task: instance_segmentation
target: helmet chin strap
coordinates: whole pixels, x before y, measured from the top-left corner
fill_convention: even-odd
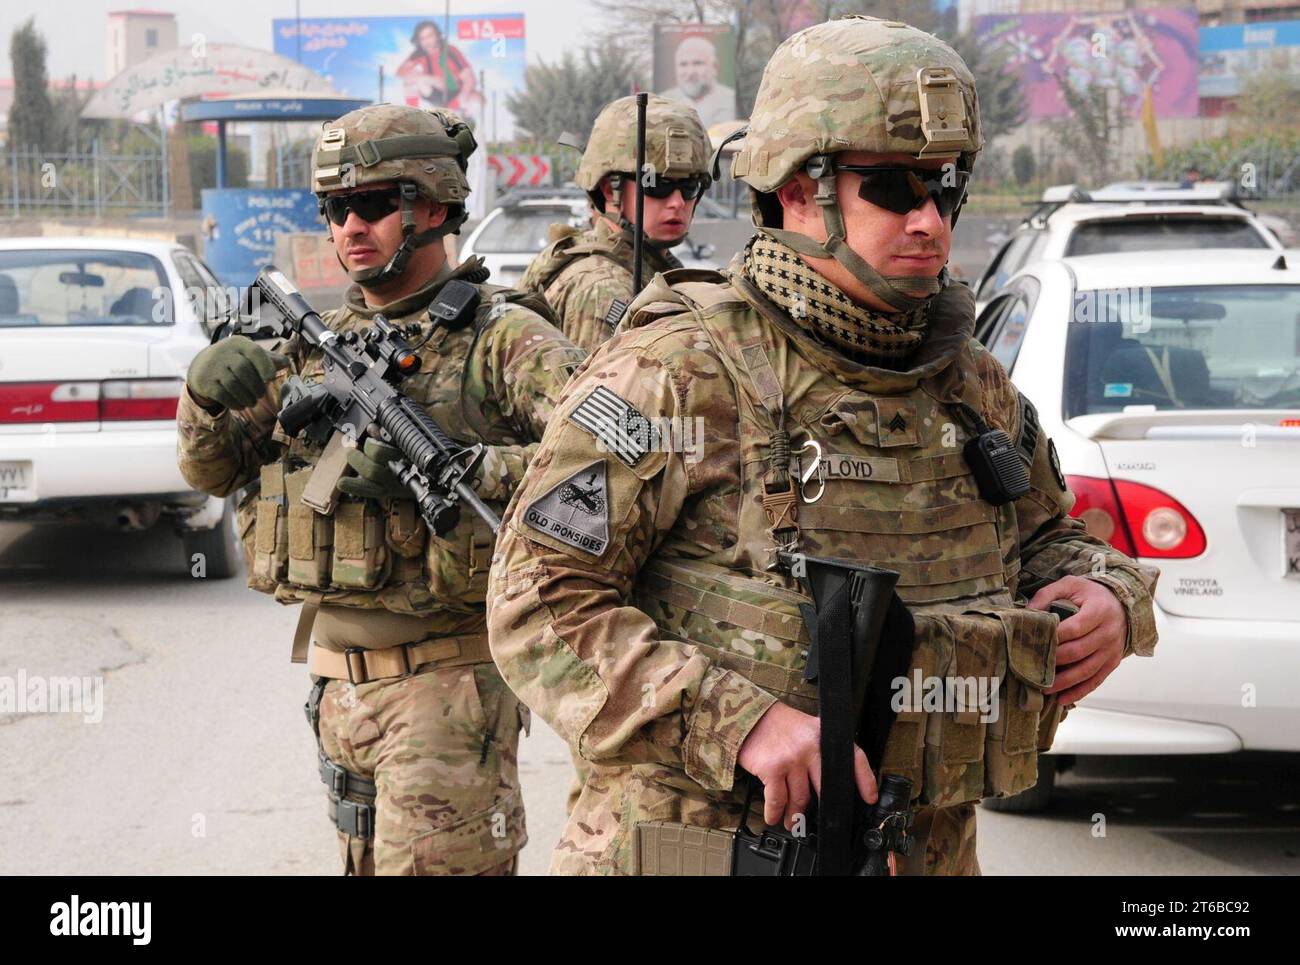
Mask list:
[[[856,279],[897,311],[910,311],[921,307],[949,284],[949,270],[945,265],[938,276],[883,276],[848,246],[842,213],[839,208],[836,187],[836,178],[833,169],[816,177],[817,189],[815,200],[820,208],[828,240],[819,243],[805,235],[793,231],[759,226],[758,230],[799,253],[815,258],[831,258],[838,262]]]
[[[629,233],[636,230],[636,225],[623,215],[621,207],[621,189],[625,179],[617,173],[611,173],[609,177],[612,198],[606,202],[606,210],[600,213],[605,217],[610,220],[622,230]],[[684,242],[686,235],[674,240],[660,241],[653,238],[647,234],[643,234],[643,243],[647,246],[662,252],[666,252]]]
[[[352,281],[364,287],[378,287],[401,276],[416,249],[427,245],[458,229],[467,217],[467,211],[448,218],[440,225],[422,232],[416,232],[414,213],[414,202],[418,195],[418,190],[414,184],[404,182],[399,184],[403,241],[384,266],[354,270],[349,270],[340,255],[339,262]]]

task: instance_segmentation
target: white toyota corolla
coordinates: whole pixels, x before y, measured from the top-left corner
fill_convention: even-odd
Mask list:
[[[1159,640],[1154,658],[1129,658],[1071,713],[1058,732],[1053,755],[1230,753],[1243,750],[1300,751],[1300,267],[1291,254],[1268,249],[1129,252],[1038,262],[1019,271],[979,316],[976,335],[1008,369],[1019,389],[1035,403],[1044,430],[1056,441],[1062,465],[1089,531],[1162,571],[1154,598]],[[1038,788],[993,807],[1022,811],[1047,802],[1055,769],[1045,766]]]
[[[0,240],[0,519],[41,523],[65,521],[105,522],[128,530],[148,528],[166,515],[182,539],[187,569],[216,579],[234,575],[239,553],[230,502],[192,491],[177,469],[175,416],[185,373],[193,356],[209,342],[204,318],[216,318],[225,292],[203,263],[184,247],[164,242],[39,237]]]

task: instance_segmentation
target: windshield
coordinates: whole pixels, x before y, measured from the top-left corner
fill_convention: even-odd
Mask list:
[[[1257,229],[1242,218],[1197,218],[1182,216],[1167,217],[1111,219],[1080,223],[1069,238],[1066,255],[1084,255],[1123,252],[1201,248],[1267,248],[1268,244]]]
[[[475,254],[528,253],[540,252],[549,242],[549,228],[554,223],[569,224],[573,218],[572,209],[568,207],[504,208],[499,215],[487,222],[474,244]],[[581,219],[584,227],[587,219]]]
[[[1300,407],[1300,286],[1243,285],[1076,292],[1074,317],[1069,326],[1066,360],[1066,416],[1118,411],[1129,405],[1153,405],[1159,409],[1239,409]]]
[[[0,328],[97,325],[167,325],[172,323],[170,291],[162,265],[156,258],[139,252],[96,250],[0,250]]]

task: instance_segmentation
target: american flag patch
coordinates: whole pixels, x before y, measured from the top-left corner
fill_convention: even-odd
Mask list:
[[[604,322],[612,329],[616,329],[630,303],[622,299],[614,299],[611,304],[604,318]]]
[[[649,453],[651,445],[651,426],[648,420],[632,405],[604,386],[598,386],[573,411],[569,417],[571,421],[591,434],[597,441],[602,451],[609,451],[629,467],[634,467]]]

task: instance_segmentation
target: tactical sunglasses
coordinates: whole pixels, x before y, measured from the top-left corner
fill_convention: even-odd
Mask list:
[[[646,196],[661,200],[669,198],[675,191],[680,191],[684,201],[694,201],[701,197],[709,185],[710,179],[705,175],[693,175],[686,178],[674,179],[659,177],[653,179],[652,183],[646,184],[643,190]]]
[[[899,165],[869,166],[836,163],[835,170],[859,174],[862,179],[858,191],[861,199],[896,214],[906,214],[933,198],[941,217],[950,216],[960,205],[966,194],[969,172],[952,169],[924,169]]]
[[[400,202],[400,189],[396,187],[357,192],[346,195],[327,197],[321,204],[321,211],[334,225],[342,227],[346,223],[349,211],[353,211],[363,220],[369,223],[377,221],[398,210]]]

